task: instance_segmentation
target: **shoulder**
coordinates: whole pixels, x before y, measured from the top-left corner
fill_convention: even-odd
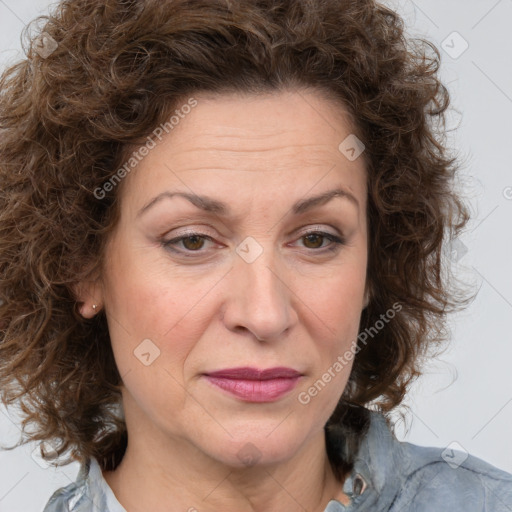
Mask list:
[[[76,481],[54,492],[47,503],[43,511],[44,512],[125,512],[119,504],[116,504],[106,488],[103,484],[103,479],[101,475],[101,470],[96,459],[92,458],[83,462],[80,468]]]
[[[370,430],[361,447],[354,469],[367,480],[368,490],[356,499],[357,503],[373,506],[372,510],[395,512],[409,510],[416,512],[429,512],[443,510],[454,512],[512,512],[512,475],[479,458],[465,452],[461,446],[454,443],[447,447],[426,447],[399,441],[393,434],[382,414],[373,412]]]
[[[77,508],[77,506],[84,494],[85,490],[85,486],[83,482],[77,482],[72,483],[65,487],[59,489],[52,494],[47,503],[43,511],[44,512],[74,512],[82,509]]]
[[[397,497],[402,504],[409,503],[412,509],[420,511],[450,509],[451,512],[459,511],[512,511],[512,475],[464,451],[451,448],[426,447],[400,442],[403,458],[402,468],[404,479],[404,484]]]

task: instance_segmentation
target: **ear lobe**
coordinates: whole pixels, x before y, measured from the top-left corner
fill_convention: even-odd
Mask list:
[[[81,281],[72,285],[72,290],[81,315],[88,318],[94,316],[96,313],[92,307],[93,304],[101,304],[103,299],[99,278],[93,281]]]

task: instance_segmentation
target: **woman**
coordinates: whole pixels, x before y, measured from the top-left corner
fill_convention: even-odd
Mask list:
[[[27,59],[2,75],[0,106],[1,218],[2,326],[0,379],[3,403],[24,405],[24,426],[35,426],[26,439],[43,441],[46,460],[83,463],[76,482],[53,493],[44,511],[287,511],[512,510],[512,476],[471,455],[397,442],[389,418],[420,371],[420,360],[443,341],[445,315],[464,304],[445,272],[444,247],[467,224],[467,209],[450,187],[458,164],[448,154],[434,122],[442,121],[450,98],[437,76],[439,53],[428,41],[413,46],[404,38],[402,21],[395,13],[371,1],[130,1],[72,0],[61,3],[33,44]]]

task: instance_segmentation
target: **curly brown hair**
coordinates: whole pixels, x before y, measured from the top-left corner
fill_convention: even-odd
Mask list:
[[[374,405],[386,415],[401,402],[430,350],[447,340],[446,315],[464,303],[445,270],[445,245],[463,229],[469,217],[467,207],[451,185],[460,163],[448,150],[444,121],[450,95],[438,77],[440,53],[429,40],[406,38],[403,21],[395,11],[370,0],[63,0],[44,21],[42,33],[57,45],[49,56],[40,54],[32,41],[24,59],[6,70],[0,78],[0,296],[0,397],[6,405],[19,404],[23,415],[23,441],[50,441],[57,453],[56,465],[95,456],[104,470],[115,469],[122,458],[128,438],[120,404],[122,380],[115,365],[104,311],[91,319],[81,317],[73,285],[102,273],[106,243],[117,224],[121,184],[98,198],[95,191],[113,177],[134,147],[160,125],[185,97],[201,92],[269,92],[292,88],[312,89],[340,103],[352,114],[355,132],[364,143],[368,182],[369,256],[367,274],[371,298],[361,317],[360,331],[370,330],[396,302],[402,311],[359,348],[340,405],[327,425],[350,428],[359,435],[367,423],[360,411]],[[70,457],[62,462],[62,455],[71,450]]]

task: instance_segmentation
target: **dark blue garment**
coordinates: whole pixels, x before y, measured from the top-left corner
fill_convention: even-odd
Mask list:
[[[351,505],[345,506],[336,500],[330,500],[324,512],[400,512],[512,512],[512,475],[501,470],[480,459],[463,452],[447,448],[423,447],[396,440],[381,413],[371,412],[371,422],[368,432],[362,440],[351,475],[344,482],[343,491],[351,498]],[[97,461],[92,459],[82,465],[76,481],[53,494],[43,512],[126,512],[104,479]]]

